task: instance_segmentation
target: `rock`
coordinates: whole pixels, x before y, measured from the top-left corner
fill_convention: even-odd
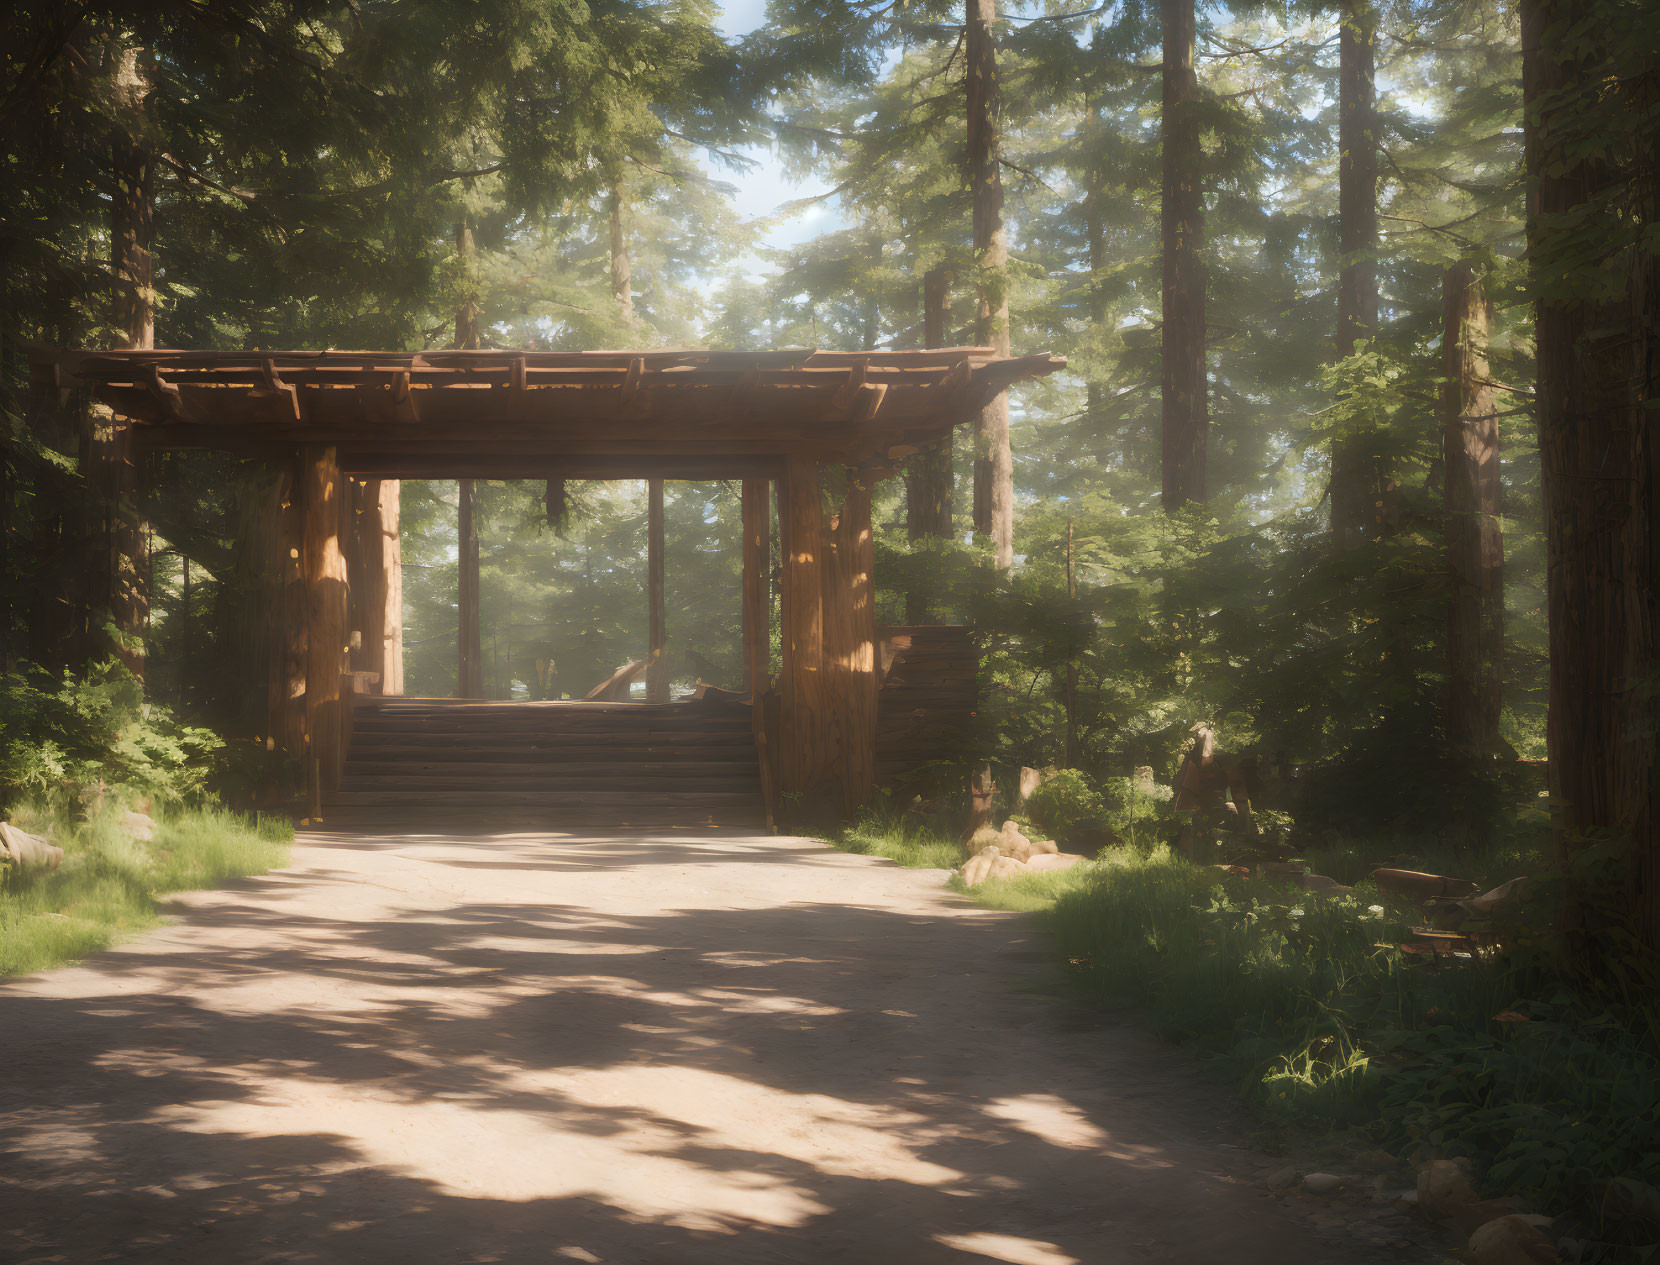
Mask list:
[[[155,822],[144,812],[128,810],[122,814],[121,825],[132,837],[140,841],[151,841],[155,833]]]
[[[1031,841],[1031,846],[1034,856],[1047,854],[1051,855],[1058,854],[1059,850],[1057,843],[1052,840],[1043,840],[1039,841]]]
[[[1344,1187],[1346,1181],[1343,1177],[1333,1174],[1321,1172],[1313,1172],[1304,1176],[1301,1185],[1306,1192],[1317,1195],[1331,1195]]]
[[[1019,803],[1024,803],[1046,778],[1045,772],[1037,769],[1023,766],[1019,771],[1018,792]]]
[[[1303,887],[1305,891],[1322,895],[1342,895],[1352,893],[1352,887],[1346,886],[1329,877],[1310,873],[1303,876]]]
[[[1298,1170],[1293,1166],[1286,1166],[1271,1172],[1264,1180],[1265,1186],[1271,1190],[1288,1190],[1297,1184],[1299,1179]]]
[[[1403,1211],[1410,1211],[1416,1209],[1420,1203],[1417,1189],[1401,1190],[1394,1197],[1394,1202],[1397,1208]]]
[[[1477,1229],[1468,1241],[1468,1249],[1474,1265],[1550,1265],[1560,1259],[1554,1243],[1545,1231],[1552,1221],[1548,1217],[1524,1214],[1510,1214],[1489,1222]]]
[[[1024,862],[1033,855],[1033,846],[1029,838],[1023,834],[1016,823],[1012,821],[1007,821],[1003,824],[1000,834],[999,849],[1002,855]]]
[[[1015,858],[999,855],[993,859],[986,875],[987,879],[1006,879],[1016,877],[1028,871],[1026,865]]]
[[[14,865],[23,870],[43,868],[50,871],[58,870],[63,858],[63,851],[43,838],[24,831],[8,823],[0,822],[0,864]]]
[[[1044,853],[1033,856],[1025,865],[1025,869],[1030,872],[1054,872],[1067,870],[1085,862],[1087,858],[1077,854],[1055,853]]]
[[[983,882],[993,861],[998,855],[996,845],[992,845],[973,855],[963,867],[961,873],[965,886],[972,888]]]
[[[1457,1208],[1476,1202],[1467,1171],[1454,1161],[1436,1160],[1431,1162],[1418,1174],[1417,1185],[1418,1203],[1428,1214],[1446,1216]]]
[[[1357,1157],[1359,1163],[1370,1171],[1382,1174],[1395,1172],[1400,1166],[1400,1161],[1392,1154],[1381,1148],[1376,1148]]]
[[[966,853],[971,857],[980,853],[991,847],[1000,847],[1003,841],[1002,833],[994,828],[984,825],[973,833],[965,846]]]

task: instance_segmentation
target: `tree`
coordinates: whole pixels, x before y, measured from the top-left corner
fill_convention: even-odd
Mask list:
[[[1189,502],[1205,500],[1208,391],[1205,318],[1206,278],[1200,252],[1203,236],[1201,177],[1202,156],[1197,83],[1193,62],[1195,19],[1193,0],[1162,0],[1163,63],[1162,78],[1163,197],[1162,202],[1163,266],[1163,381],[1162,394],[1163,506],[1170,512]]]
[[[1660,522],[1660,449],[1656,449],[1660,255],[1653,241],[1657,212],[1654,164],[1660,157],[1660,126],[1654,121],[1656,16],[1649,7],[1617,1],[1523,0],[1522,9],[1529,176],[1536,200],[1529,218],[1538,359],[1537,409],[1549,556],[1550,698],[1549,731],[1551,798],[1564,891],[1560,927],[1575,963],[1599,984],[1623,984],[1635,966],[1651,985],[1660,938],[1660,787],[1655,700],[1660,671],[1655,525]]]

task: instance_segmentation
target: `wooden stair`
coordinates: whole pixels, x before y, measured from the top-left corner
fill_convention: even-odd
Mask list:
[[[327,801],[331,809],[515,811],[575,825],[761,825],[764,821],[758,763],[748,707],[690,702],[663,704],[564,702],[492,702],[440,699],[367,697],[356,701],[351,738],[340,787]]]

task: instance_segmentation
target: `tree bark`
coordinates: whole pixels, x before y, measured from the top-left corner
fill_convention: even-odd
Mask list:
[[[1563,892],[1558,923],[1572,960],[1591,981],[1630,980],[1633,966],[1654,970],[1660,935],[1660,773],[1657,769],[1653,691],[1660,662],[1656,639],[1657,462],[1654,403],[1656,386],[1655,261],[1652,247],[1639,246],[1620,267],[1630,286],[1624,299],[1604,298],[1580,276],[1585,234],[1629,232],[1601,202],[1630,182],[1652,191],[1654,155],[1613,154],[1592,136],[1590,88],[1605,82],[1616,29],[1573,0],[1522,0],[1521,13],[1530,184],[1529,248],[1536,305],[1537,411],[1548,562],[1550,790]],[[1652,224],[1657,208],[1640,193],[1636,210]],[[1634,943],[1647,950],[1646,963],[1631,952]]]
[[[272,729],[283,752],[303,768],[298,783],[303,786],[309,777],[309,754],[307,750],[307,666],[309,655],[309,619],[305,555],[305,474],[298,462],[289,462],[279,472],[279,502],[278,545],[283,618],[279,696],[273,700]]]
[[[1353,355],[1359,342],[1373,339],[1377,334],[1379,299],[1376,257],[1378,238],[1377,182],[1379,161],[1375,103],[1375,54],[1377,15],[1371,0],[1342,0],[1340,35],[1339,120],[1339,188],[1340,252],[1337,352],[1342,359]],[[1353,544],[1384,529],[1386,517],[1386,473],[1373,436],[1362,434],[1338,438],[1331,449],[1331,530],[1340,544]]]
[[[816,463],[798,458],[788,460],[781,485],[780,513],[784,552],[783,585],[781,597],[783,668],[781,676],[780,771],[781,790],[799,794],[810,790],[823,775],[825,764],[825,703],[822,570],[825,549],[823,516]]]
[[[112,323],[118,347],[139,350],[154,348],[155,306],[153,271],[154,170],[145,135],[150,84],[144,63],[145,51],[129,45],[119,51],[112,87],[118,121],[111,133],[112,187],[110,209]],[[105,575],[94,605],[106,608],[115,632],[114,654],[141,680],[145,671],[144,635],[149,615],[150,566],[147,527],[134,502],[139,487],[130,425],[106,413],[94,419],[85,474],[101,518]]]
[[[874,562],[871,511],[872,476],[865,470],[849,469],[846,496],[842,509],[827,534],[823,571],[823,641],[826,682],[825,717],[834,746],[834,769],[841,783],[843,812],[850,815],[867,802],[875,787],[878,687],[875,652]]]
[[[476,289],[474,236],[471,227],[464,222],[457,225],[455,233],[457,253],[461,261],[462,279],[462,299],[457,308],[455,319],[455,347],[462,350],[477,349],[480,345],[479,317],[481,313]]]
[[[1208,420],[1205,326],[1206,276],[1200,253],[1203,233],[1200,166],[1202,157],[1193,54],[1195,23],[1193,0],[1162,0],[1163,61],[1162,76],[1163,195],[1162,199],[1163,315],[1162,346],[1162,504],[1167,512],[1206,499],[1206,455]]]
[[[635,322],[635,316],[631,280],[631,260],[627,237],[629,210],[623,177],[619,169],[612,174],[609,198],[610,276],[613,298],[618,304],[624,324],[632,328]]]
[[[650,703],[667,703],[669,699],[669,678],[666,651],[665,550],[664,527],[664,479],[653,478],[648,481],[648,657],[646,673],[646,701]]]
[[[967,174],[972,196],[973,242],[979,270],[976,340],[1006,356],[1011,350],[1006,266],[1008,255],[1000,165],[1001,96],[997,77],[994,26],[997,19],[997,0],[966,0]],[[1000,394],[982,410],[975,424],[974,527],[978,537],[991,542],[998,569],[1012,568],[1013,474],[1007,395]]]
[[[951,442],[948,438],[911,455],[906,464],[907,538],[912,545],[929,538],[946,539],[952,535],[952,461]],[[928,271],[924,277],[924,346],[931,349],[946,346],[948,342],[949,274],[942,266]],[[906,594],[906,619],[909,624],[925,623],[928,616],[925,596],[920,588],[912,588]]]
[[[1499,750],[1504,628],[1503,543],[1500,522],[1500,436],[1486,354],[1492,309],[1473,266],[1464,261],[1448,269],[1444,277],[1443,383],[1441,393],[1445,515],[1444,535],[1450,583],[1448,623],[1448,737],[1455,749],[1473,760],[1490,758]]]

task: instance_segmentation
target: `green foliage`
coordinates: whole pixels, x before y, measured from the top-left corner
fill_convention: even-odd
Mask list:
[[[38,801],[18,804],[14,819],[23,829],[46,834],[66,852],[62,866],[55,872],[5,876],[0,888],[0,976],[33,971],[85,956],[158,921],[158,900],[170,893],[212,886],[228,878],[258,874],[285,863],[293,831],[284,820],[244,817],[213,806],[158,810],[154,840],[145,843],[134,838],[120,825],[121,802],[112,796],[86,821]]]
[[[1064,844],[1070,844],[1078,838],[1098,836],[1108,823],[1108,806],[1106,798],[1078,770],[1062,769],[1047,777],[1031,794],[1024,805],[1024,815],[1037,831]]]
[[[908,819],[884,803],[868,810],[833,835],[831,840],[835,846],[849,852],[886,858],[909,868],[954,869],[964,861],[963,847],[943,838],[927,823]]]
[[[83,676],[53,675],[31,666],[0,678],[0,805],[9,805],[24,795],[64,800],[108,782],[170,803],[198,800],[216,768],[214,758],[225,745],[212,731],[179,723],[167,709],[144,701],[142,687],[123,666],[112,660],[94,666]]]
[[[1270,1121],[1292,1130],[1362,1128],[1395,1152],[1471,1156],[1485,1194],[1521,1194],[1545,1209],[1569,1211],[1590,1243],[1637,1245],[1660,1228],[1609,1194],[1620,1182],[1640,1189],[1660,1185],[1660,1159],[1650,1141],[1660,1127],[1652,1086],[1660,1072],[1660,1015],[1651,1006],[1618,1016],[1587,1011],[1552,980],[1550,965],[1524,931],[1512,929],[1513,953],[1499,959],[1457,959],[1436,966],[1411,959],[1394,947],[1409,929],[1386,915],[1364,884],[1352,898],[1318,898],[1198,870],[1159,851],[1145,858],[1125,851],[1090,871],[1088,884],[1057,899],[1050,920],[1080,983],[1104,1001],[1134,1004],[1169,1039],[1192,1043],[1223,1062]]]

